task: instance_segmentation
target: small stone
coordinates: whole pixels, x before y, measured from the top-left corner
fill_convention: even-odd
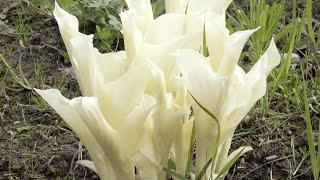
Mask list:
[[[271,155],[273,156],[266,157],[267,162],[268,161],[271,161],[277,159],[279,157],[276,155]]]
[[[252,118],[250,115],[246,115],[243,121],[245,125],[248,125],[250,122]]]
[[[5,20],[7,16],[8,15],[6,15],[2,13],[0,13],[0,18],[1,20]]]
[[[6,92],[4,88],[2,89],[0,89],[0,98],[4,98],[6,96]]]
[[[14,32],[14,30],[12,29],[2,21],[0,19],[0,31],[1,33],[10,34]]]

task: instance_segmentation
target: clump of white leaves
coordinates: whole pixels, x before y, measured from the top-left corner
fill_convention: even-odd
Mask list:
[[[266,79],[271,70],[279,63],[280,57],[273,40],[265,53],[249,72],[245,72],[237,65],[243,46],[248,38],[257,29],[237,32],[230,35],[225,24],[225,10],[232,0],[166,0],[166,13],[154,19],[151,6],[149,0],[126,0],[129,10],[125,11],[120,14],[125,45],[125,50],[114,53],[101,54],[92,44],[92,35],[85,35],[79,32],[77,18],[64,11],[56,4],[54,14],[73,66],[83,97],[77,97],[70,100],[63,97],[57,89],[41,90],[35,89],[57,112],[78,136],[90,154],[92,161],[80,161],[79,163],[93,170],[104,180],[115,180],[136,179],[135,166],[140,179],[166,179],[166,172],[162,169],[168,167],[168,158],[174,159],[177,173],[185,176],[193,128],[195,124],[196,150],[195,177],[201,175],[203,167],[210,161],[212,165],[208,166],[202,179],[214,179],[225,175],[232,160],[249,151],[251,147],[241,147],[229,155],[230,144],[236,127],[258,100],[266,93]],[[189,117],[191,105],[195,116]]]

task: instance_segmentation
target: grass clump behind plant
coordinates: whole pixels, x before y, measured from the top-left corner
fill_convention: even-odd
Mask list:
[[[107,52],[116,51],[123,48],[121,44],[122,39],[122,35],[120,31],[122,29],[120,21],[119,13],[126,8],[126,3],[122,0],[110,0],[106,1],[102,0],[83,0],[79,1],[69,0],[58,0],[57,2],[65,9],[70,13],[78,17],[79,21],[79,25],[80,31],[89,34],[94,34],[94,44],[99,50],[103,52]],[[32,9],[36,12],[42,14],[51,14],[54,8],[54,1],[50,0],[24,0],[29,6]]]

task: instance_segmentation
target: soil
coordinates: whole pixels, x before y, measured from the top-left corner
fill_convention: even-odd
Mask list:
[[[46,105],[34,91],[23,88],[12,78],[4,64],[0,62],[0,77],[6,76],[6,82],[0,82],[0,179],[100,179],[93,172],[76,164],[77,159],[91,159],[75,135],[56,113]],[[52,15],[48,13],[39,13],[34,11],[25,3],[19,3],[15,0],[0,0],[0,52],[10,64],[19,78],[23,80],[23,76],[35,87],[42,89],[52,87],[60,89],[65,96],[69,98],[81,95],[75,77],[70,70],[71,65],[67,57],[65,48],[61,39],[57,25]],[[306,157],[307,143],[304,120],[298,113],[294,113],[276,118],[269,116],[258,115],[252,110],[238,129],[232,148],[246,145],[250,145],[255,149],[242,156],[229,172],[227,179],[263,180],[272,179],[285,179],[296,170],[298,164],[303,161],[295,174],[300,176],[295,179],[312,179],[312,173],[309,168],[309,157],[302,161]],[[276,109],[281,108],[281,102],[275,102],[271,108]],[[320,5],[314,10],[319,23]],[[300,7],[306,1],[298,1]],[[27,26],[19,26],[22,20]],[[253,130],[248,134],[240,134],[249,130]],[[13,36],[6,32],[16,32]],[[313,120],[320,119],[315,114]],[[288,5],[288,12],[292,11]]]
[[[76,161],[80,159],[90,159],[87,153],[76,137],[56,113],[48,109],[45,103],[42,108],[39,105],[40,98],[31,90],[22,89],[5,70],[5,66],[1,63],[0,76],[8,75],[6,80],[6,87],[0,85],[0,179],[98,179],[98,176],[89,170],[77,165]],[[16,74],[21,78],[23,74],[30,84],[34,84],[34,87],[41,88],[55,87],[61,89],[65,92],[71,91],[73,94],[63,93],[69,98],[79,95],[79,88],[76,81],[71,73],[69,73],[70,63],[59,50],[60,49],[65,52],[64,46],[56,23],[53,17],[48,14],[40,14],[30,10],[25,3],[20,4],[15,1],[6,0],[0,2],[1,21],[5,23],[9,27],[17,27],[20,22],[16,20],[20,18],[27,24],[21,35],[27,43],[24,44],[18,37],[5,34],[0,34],[0,52],[12,66]],[[22,73],[17,70],[21,59],[21,65]],[[64,82],[59,86],[55,83]],[[40,87],[43,83],[47,87]],[[43,77],[38,77],[40,72]],[[35,62],[40,66],[34,66]]]

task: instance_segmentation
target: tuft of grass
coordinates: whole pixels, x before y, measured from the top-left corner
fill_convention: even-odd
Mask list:
[[[288,179],[294,179],[309,174],[311,167],[304,170],[308,163],[311,162],[314,176],[318,179],[320,162],[319,154],[314,147],[318,146],[311,137],[311,130],[315,134],[319,133],[318,129],[313,130],[312,127],[318,126],[308,122],[307,127],[299,125],[294,125],[295,122],[288,122],[288,117],[305,116],[306,121],[310,121],[310,115],[318,116],[320,111],[320,90],[320,67],[319,63],[320,57],[320,53],[313,49],[311,45],[315,47],[319,46],[320,32],[319,23],[312,17],[311,7],[318,1],[307,0],[303,10],[298,11],[296,0],[284,3],[292,3],[292,10],[289,16],[283,16],[283,1],[277,1],[273,2],[272,6],[260,6],[266,2],[262,0],[253,1],[247,0],[250,4],[244,11],[250,13],[247,16],[243,11],[237,12],[235,3],[232,4],[231,9],[227,14],[228,17],[227,24],[230,31],[233,32],[237,30],[250,29],[261,26],[261,29],[253,35],[248,44],[250,46],[258,50],[248,48],[241,56],[244,59],[248,58],[253,64],[258,57],[251,58],[264,50],[269,38],[273,36],[279,48],[281,46],[282,58],[281,65],[271,73],[268,84],[268,94],[262,101],[262,107],[253,109],[252,116],[259,116],[259,112],[266,112],[262,116],[267,117],[269,122],[262,124],[258,121],[251,125],[251,128],[238,131],[235,135],[234,139],[244,138],[259,133],[269,136],[276,131],[282,134],[283,138],[294,141],[295,137],[291,135],[286,135],[283,131],[293,129],[301,133],[306,132],[309,138],[309,151],[304,149],[301,155],[301,149],[296,149],[294,145],[291,145],[292,154],[288,159],[292,166]],[[303,52],[299,44],[303,41],[311,42],[311,44],[305,44]],[[273,22],[277,22],[275,26],[265,26],[269,28],[264,30],[264,25]],[[276,12],[271,10],[273,5],[279,5]],[[272,16],[274,20],[267,20]],[[299,70],[302,66],[304,71]],[[265,111],[267,107],[269,111]]]
[[[247,0],[248,5],[246,10],[238,10],[236,3],[234,2],[231,4],[232,10],[226,13],[229,18],[227,21],[227,26],[230,31],[233,32],[246,29],[254,29],[260,27],[258,31],[253,34],[250,38],[248,49],[247,51],[242,53],[240,60],[245,58],[249,59],[251,63],[255,63],[266,50],[273,37],[276,43],[285,38],[289,34],[292,29],[296,29],[296,21],[294,17],[293,22],[294,23],[288,24],[283,23],[281,28],[280,26],[280,22],[285,22],[284,14],[284,10],[286,5],[286,1],[282,0],[279,2],[273,2],[271,6],[267,4],[265,0]],[[261,100],[261,109],[263,114],[266,114],[269,108],[268,107],[271,100],[275,91],[279,84],[281,79],[285,73],[284,70],[288,71],[287,70],[291,63],[292,54],[294,42],[294,38],[292,43],[291,40],[291,45],[287,52],[286,63],[282,63],[280,72],[278,74],[274,83],[271,79],[268,85],[272,84],[272,90],[270,95],[267,93]],[[291,33],[291,39],[295,37],[295,33]],[[295,14],[295,8],[293,8],[293,14]],[[270,77],[275,77],[274,73]],[[295,5],[292,7],[296,7]]]
[[[285,0],[281,0],[281,2],[273,2],[270,7],[264,0],[246,0],[249,5],[246,10],[238,10],[236,3],[234,1],[231,5],[231,11],[227,12],[228,19],[227,22],[227,26],[231,33],[236,31],[250,29],[254,29],[260,27],[258,31],[253,34],[250,38],[250,45],[249,49],[250,53],[246,53],[241,57],[247,56],[252,63],[255,63],[266,50],[273,36],[275,36],[275,42],[279,41],[282,38],[291,30],[289,26],[285,26],[279,30],[279,24],[283,19],[284,10],[285,6]]]
[[[19,70],[21,74],[19,74],[23,77],[20,78],[17,76],[13,69],[11,65],[9,65],[1,54],[0,55],[0,60],[5,66],[12,76],[15,81],[22,87],[26,89],[31,90],[32,88],[29,84],[24,75],[23,74],[22,70],[21,69],[21,58],[20,56],[19,65]],[[14,91],[16,90],[18,90],[12,87],[6,86],[9,90],[10,89]]]
[[[320,140],[320,133],[318,133],[318,138],[317,136],[318,142],[317,144],[314,140],[314,138],[312,124],[310,114],[309,104],[307,92],[308,87],[304,76],[304,71],[305,73],[303,66],[301,66],[302,76],[303,82],[302,80],[303,94],[304,114],[305,119],[307,128],[307,135],[309,151],[311,164],[314,180],[318,180],[319,179],[320,167]],[[316,150],[316,145],[318,148],[317,152]],[[320,132],[320,130],[319,128],[318,132]],[[320,129],[320,124],[319,123],[319,127]]]
[[[283,57],[284,61],[285,62],[282,62],[280,66],[280,70],[275,80],[273,85],[272,90],[269,96],[270,101],[270,103],[272,99],[276,90],[278,87],[282,79],[285,75],[288,75],[288,72],[291,67],[292,61],[292,53],[294,49],[293,50],[296,41],[295,41],[297,33],[298,23],[296,12],[295,8],[293,8],[292,13],[292,23],[291,28],[293,29],[290,34],[289,37],[289,38],[286,44],[287,45],[289,46],[287,53],[285,57]],[[293,0],[293,7],[296,7],[296,0]]]
[[[74,15],[78,18],[80,27],[79,27],[82,32],[88,34],[94,34],[94,44],[99,50],[103,52],[107,52],[116,51],[124,47],[120,47],[120,43],[123,38],[120,32],[121,28],[122,29],[119,15],[122,10],[127,6],[124,0],[113,0],[109,1],[91,0],[74,1],[70,0],[58,0],[59,5],[70,13]],[[49,14],[51,15],[54,8],[54,2],[51,0],[24,0],[31,10],[32,8],[36,13],[43,14]]]

